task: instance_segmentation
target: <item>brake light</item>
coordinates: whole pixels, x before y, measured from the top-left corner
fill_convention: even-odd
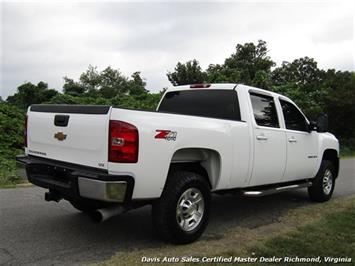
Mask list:
[[[26,114],[24,125],[24,130],[23,134],[24,142],[24,147],[27,147],[27,131],[28,121],[28,117]]]
[[[210,84],[194,84],[190,85],[190,88],[208,88],[212,85]]]
[[[138,130],[135,126],[128,123],[122,121],[110,120],[109,129],[109,150],[108,159],[110,162],[131,163],[136,163],[138,160],[138,151],[139,141]]]

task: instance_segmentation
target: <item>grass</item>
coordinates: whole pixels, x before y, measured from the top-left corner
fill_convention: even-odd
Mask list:
[[[285,234],[270,238],[260,243],[253,247],[248,249],[247,255],[257,257],[267,257],[272,258],[273,256],[280,257],[316,257],[320,256],[323,265],[327,264],[323,259],[327,257],[349,257],[354,263],[355,257],[355,201],[353,198],[349,205],[344,210],[331,213],[320,219],[307,225],[301,226],[295,230]],[[232,251],[228,254],[238,255]],[[302,265],[300,262],[298,265]]]
[[[355,157],[355,149],[351,149],[351,148],[345,146],[341,146],[340,151],[340,157],[342,158]]]
[[[5,157],[0,157],[0,188],[5,187],[12,187],[17,185],[18,184],[23,182],[23,180],[17,175],[16,170],[16,163],[14,159],[9,159]]]
[[[21,154],[24,152],[21,150],[17,150],[9,151],[5,152],[0,150],[0,188],[7,188],[24,187],[29,186],[29,185],[28,181],[23,179],[19,176],[17,175],[15,158],[17,154]]]
[[[31,187],[34,185],[32,184],[26,180],[22,180],[16,183],[14,183],[0,184],[0,189],[5,189],[18,188]]]
[[[119,252],[107,261],[98,263],[98,265],[142,265],[142,257],[153,257],[162,259],[166,256],[170,257],[174,256],[179,258],[192,256],[201,258],[205,256],[210,257],[218,256],[229,257],[248,257],[297,256],[301,257],[314,256],[322,256],[345,257],[355,259],[355,196],[335,199],[323,204],[314,204],[297,209],[291,210],[283,216],[277,222],[251,229],[238,227],[229,229],[221,239],[200,240],[192,244],[180,246],[168,245],[161,245],[155,248],[149,248],[132,251]],[[174,263],[177,265],[199,265],[203,263]],[[224,265],[226,264],[208,263],[208,265]],[[303,265],[300,262],[296,265]]]

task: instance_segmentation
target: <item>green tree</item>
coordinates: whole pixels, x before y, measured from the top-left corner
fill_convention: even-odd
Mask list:
[[[206,70],[202,69],[197,60],[177,64],[173,72],[168,72],[167,76],[172,85],[178,85],[207,82],[216,83],[223,82],[240,83],[254,86],[274,91],[288,96],[298,104],[309,118],[314,119],[321,113],[328,113],[330,130],[345,144],[355,149],[355,72],[337,71],[333,69],[324,70],[319,69],[317,63],[313,58],[305,57],[296,59],[291,62],[284,62],[273,70],[275,64],[269,56],[266,42],[260,40],[256,43],[237,44],[235,52],[231,55],[221,64],[210,64]],[[119,69],[108,67],[100,72],[96,67],[89,65],[88,69],[76,80],[68,77],[64,78],[63,94],[49,88],[45,81],[34,84],[27,82],[19,86],[15,94],[7,98],[6,103],[1,103],[1,105],[20,107],[23,115],[25,108],[34,103],[99,104],[105,104],[120,107],[136,108],[153,110],[155,109],[164,90],[157,94],[149,93],[146,89],[146,82],[139,72],[135,72],[130,76],[123,75]],[[12,117],[14,110],[7,106],[2,112],[2,130],[9,127],[8,121],[3,119],[5,112],[7,117]],[[17,149],[13,144],[4,136],[2,143],[10,142],[9,149]],[[22,133],[19,131],[15,142],[19,143]]]
[[[194,59],[183,64],[183,63],[178,62],[174,70],[174,72],[168,72],[167,75],[168,79],[174,86],[181,85],[191,84],[202,83],[206,80],[206,73],[202,71],[198,61]]]
[[[76,83],[73,79],[66,77],[64,77],[64,81],[63,90],[64,94],[75,96],[79,96],[84,94],[85,92],[85,87],[81,84],[77,82]]]
[[[131,80],[129,80],[128,84],[130,95],[136,95],[147,94],[148,92],[149,91],[145,89],[146,85],[146,83],[142,77],[140,76],[140,72],[134,72],[131,76]]]
[[[291,82],[297,82],[298,84],[305,85],[314,83],[318,83],[322,80],[324,72],[318,68],[317,63],[313,58],[304,57],[295,60],[290,63],[286,61],[282,63],[281,67],[276,68],[272,73],[272,80],[275,86],[285,84]]]
[[[336,136],[340,137],[342,142],[355,149],[355,100],[355,73],[347,71],[337,71],[333,69],[330,69],[325,72],[324,80],[322,84],[329,92],[324,101],[324,111],[328,114],[330,131],[336,133]]]
[[[244,45],[238,44],[236,47],[236,52],[226,59],[223,67],[227,70],[232,70],[240,72],[240,78],[239,82],[252,85],[261,84],[268,84],[268,81],[259,81],[262,77],[268,80],[271,69],[275,64],[267,54],[268,51],[267,46],[265,41],[259,40],[258,44],[250,43],[245,43]]]
[[[329,92],[328,88],[323,85],[325,76],[325,72],[319,69],[316,62],[313,58],[306,57],[297,59],[290,63],[288,62],[283,62],[282,65],[274,70],[271,75],[273,83],[272,90],[278,92],[291,98],[300,106],[307,116],[313,119],[325,111],[325,100]]]
[[[48,89],[48,84],[42,81],[41,81],[36,85],[32,84],[31,82],[27,82],[21,85],[17,88],[17,92],[13,95],[7,98],[7,102],[15,105],[21,108],[27,108],[29,105],[34,104],[41,103],[49,100],[53,97],[59,93],[56,90],[52,89]]]
[[[109,99],[119,96],[128,95],[139,95],[143,93],[147,93],[147,90],[145,89],[146,83],[140,75],[140,72],[134,72],[130,78],[127,77],[122,74],[119,69],[114,69],[110,66],[99,72],[97,68],[89,65],[88,69],[80,75],[79,81],[75,81],[69,77],[64,77],[65,82],[63,88],[63,93],[73,96],[98,97]]]
[[[101,95],[105,98],[112,98],[116,96],[121,96],[125,94],[129,94],[128,79],[128,78],[123,75],[122,74],[119,70],[112,69],[111,67],[108,67],[100,73],[100,89],[99,91]]]
[[[270,89],[272,84],[271,79],[271,69],[275,64],[267,54],[267,46],[265,41],[259,40],[257,44],[251,43],[237,44],[235,53],[233,53],[230,57],[226,58],[224,64],[220,65],[218,64],[209,66],[207,70],[207,80],[210,82],[224,82],[241,83],[255,86],[266,89]]]
[[[0,106],[0,132],[2,132],[0,135],[0,157],[3,156],[7,157],[15,155],[16,151],[22,149],[23,145],[23,132],[24,120],[25,114],[23,110],[11,104],[1,103]]]
[[[83,73],[81,74],[79,79],[80,81],[81,86],[83,87],[85,92],[91,93],[96,91],[100,89],[102,85],[102,73],[99,73],[96,67],[89,65],[87,70]],[[111,69],[109,66],[107,69]]]
[[[241,81],[241,73],[242,72],[237,69],[231,69],[227,68],[223,65],[217,64],[210,64],[206,71],[207,78],[207,82],[212,83],[236,83]]]
[[[224,64],[210,64],[206,71],[202,70],[197,60],[188,61],[184,64],[179,62],[176,66],[173,72],[168,72],[167,76],[172,85],[181,85],[206,82],[215,83],[229,82],[234,83],[240,83],[257,86],[266,89],[271,89],[272,84],[271,75],[271,69],[275,64],[267,54],[267,46],[265,41],[259,40],[257,44],[252,43],[238,44],[236,47],[236,52],[231,55],[230,57],[226,58]]]

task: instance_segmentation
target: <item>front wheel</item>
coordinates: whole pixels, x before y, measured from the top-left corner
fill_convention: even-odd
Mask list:
[[[196,173],[185,171],[177,171],[170,174],[163,192],[161,198],[153,204],[153,220],[155,228],[159,235],[163,240],[177,244],[184,244],[193,242],[202,234],[208,224],[210,203],[210,191],[208,182],[200,175]]]
[[[324,202],[329,200],[332,196],[334,190],[335,184],[335,170],[333,165],[332,162],[328,161],[329,160],[324,160],[321,164],[320,168],[316,176],[313,181],[312,186],[308,188],[308,192],[311,199],[318,202]]]

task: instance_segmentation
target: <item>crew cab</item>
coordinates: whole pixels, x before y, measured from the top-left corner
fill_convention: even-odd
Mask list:
[[[107,106],[71,105],[33,105],[28,108],[25,131],[25,155],[17,157],[18,166],[33,184],[48,189],[44,196],[47,201],[67,200],[78,210],[89,213],[96,220],[102,220],[133,208],[151,204],[153,220],[158,233],[164,240],[178,244],[192,242],[202,234],[207,225],[209,217],[211,193],[233,192],[248,196],[260,196],[292,189],[307,188],[311,199],[321,202],[331,199],[339,167],[339,141],[327,131],[327,121],[324,115],[316,122],[310,122],[292,100],[277,93],[239,84],[194,84],[168,88],[155,111],[132,110]]]

